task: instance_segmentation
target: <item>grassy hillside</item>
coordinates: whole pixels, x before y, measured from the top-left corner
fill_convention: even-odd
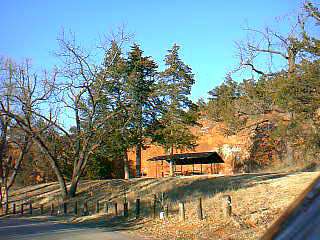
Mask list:
[[[304,172],[302,173],[271,173],[245,174],[230,176],[203,176],[150,179],[115,180],[87,181],[80,184],[79,193],[76,200],[80,202],[80,208],[85,198],[89,202],[89,207],[93,213],[95,200],[99,200],[102,204],[106,201],[111,202],[117,202],[121,214],[124,197],[128,200],[131,211],[129,219],[133,219],[134,205],[135,198],[140,198],[142,203],[142,221],[129,220],[130,229],[151,236],[156,239],[210,239],[214,238],[223,239],[255,239],[263,233],[266,229],[296,197],[320,173],[316,172]],[[59,195],[57,183],[49,183],[21,189],[14,192],[11,200],[21,201],[32,200],[36,209],[40,204],[44,204],[48,207],[51,202],[57,203],[61,202]],[[165,221],[158,219],[153,221],[151,203],[154,195],[165,191],[169,205],[170,217]],[[123,224],[124,220],[122,217],[114,217],[112,207],[108,214],[100,213],[85,217],[71,215],[69,219],[74,222],[91,221],[101,221],[109,223]],[[233,218],[225,218],[222,213],[222,197],[228,193],[232,198]],[[178,215],[178,201],[186,201],[186,222],[180,222]],[[202,197],[205,219],[201,221],[197,220],[196,205],[198,197]],[[70,205],[74,204],[71,200]]]

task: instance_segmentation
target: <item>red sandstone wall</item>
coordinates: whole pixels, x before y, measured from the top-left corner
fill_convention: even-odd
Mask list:
[[[201,127],[194,127],[191,129],[198,138],[197,142],[198,146],[191,152],[215,151],[219,153],[225,162],[225,163],[212,170],[210,165],[203,165],[203,172],[208,173],[217,172],[225,174],[233,174],[234,172],[233,167],[235,158],[238,158],[243,161],[251,158],[250,147],[253,145],[252,138],[256,133],[256,127],[258,122],[262,122],[266,120],[276,122],[281,121],[286,122],[288,118],[288,115],[275,112],[270,112],[252,120],[248,120],[247,127],[236,135],[226,136],[223,131],[224,125],[220,123],[214,123],[204,119],[200,121]],[[165,150],[158,146],[150,145],[147,149],[142,151],[142,170],[147,177],[156,177],[167,176],[169,173],[169,167],[168,163],[164,161],[162,165],[161,161],[157,163],[147,161],[147,159],[157,156],[165,154]],[[129,152],[129,157],[134,167],[135,161],[135,152]],[[183,166],[183,172],[192,170],[192,166]],[[196,165],[194,169],[199,171],[201,165]],[[180,166],[176,169],[181,171]],[[269,160],[270,158],[269,154],[267,156]],[[263,139],[260,140],[263,144]]]
[[[192,128],[193,133],[198,136],[197,142],[198,146],[191,152],[219,151],[221,152],[221,156],[224,160],[226,164],[219,164],[215,166],[207,165],[202,165],[203,173],[221,173],[230,174],[234,172],[231,166],[234,155],[223,154],[223,148],[227,146],[233,147],[244,148],[248,145],[248,134],[241,134],[228,137],[225,136],[222,131],[223,126],[220,124],[215,124],[205,120],[201,120],[202,127],[196,127]],[[169,176],[169,165],[166,161],[154,163],[146,160],[153,157],[165,154],[165,150],[159,146],[151,145],[146,149],[142,151],[142,171],[146,177],[154,177]],[[131,150],[128,155],[130,161],[135,162],[135,152]],[[182,172],[192,171],[193,169],[192,165],[182,167]],[[195,165],[194,168],[195,170],[200,172],[201,165]],[[181,171],[181,167],[177,166],[176,169],[177,171]]]

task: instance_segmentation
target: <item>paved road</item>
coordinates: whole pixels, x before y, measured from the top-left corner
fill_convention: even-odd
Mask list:
[[[88,240],[126,240],[131,239],[133,240],[138,239],[133,237],[134,236],[123,231],[119,231],[114,229],[101,226],[90,225],[68,224],[59,223],[51,221],[37,221],[25,219],[11,218],[6,219],[0,219],[0,240],[42,240]]]

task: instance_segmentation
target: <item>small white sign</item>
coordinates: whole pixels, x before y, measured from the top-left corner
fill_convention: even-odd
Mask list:
[[[162,221],[165,217],[165,215],[163,211],[161,211],[160,214],[160,218]]]

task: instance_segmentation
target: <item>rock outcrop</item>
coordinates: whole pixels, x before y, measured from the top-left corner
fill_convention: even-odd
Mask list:
[[[188,152],[199,152],[216,151],[224,160],[225,164],[214,166],[213,170],[211,166],[202,166],[203,172],[212,173],[232,174],[238,172],[249,172],[254,170],[263,164],[267,165],[278,158],[277,143],[272,137],[272,132],[275,128],[279,120],[283,120],[287,116],[276,113],[270,113],[262,116],[256,119],[248,121],[246,126],[236,134],[229,136],[225,134],[225,127],[223,123],[213,122],[204,118],[200,122],[199,126],[192,127],[192,132],[198,137],[195,149]],[[159,146],[152,145],[148,145],[146,149],[142,151],[142,171],[145,176],[154,177],[159,177],[168,175],[169,170],[169,166],[167,162],[162,162],[154,163],[147,160],[153,157],[166,154],[164,149]],[[133,151],[128,154],[131,165],[134,165],[135,152]],[[190,170],[193,166],[183,166],[181,170],[184,171]],[[178,170],[180,171],[181,166],[177,166]],[[195,169],[199,169],[198,165]]]

